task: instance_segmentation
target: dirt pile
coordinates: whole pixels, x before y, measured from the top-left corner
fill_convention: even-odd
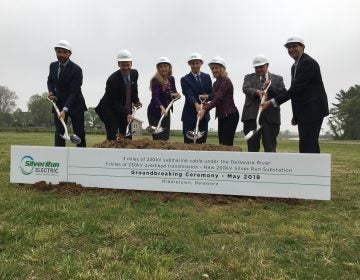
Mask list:
[[[91,188],[83,187],[82,185],[71,182],[60,182],[57,184],[46,183],[45,181],[40,181],[26,187],[37,190],[37,191],[55,193],[64,196],[74,196],[80,195],[83,193],[101,195],[124,195],[128,196],[132,204],[136,204],[141,203],[138,195],[145,195],[158,200],[163,203],[169,203],[181,199],[192,199],[206,204],[217,205],[227,205],[235,203],[241,203],[245,201],[259,203],[273,202],[284,203],[291,205],[298,205],[302,203],[299,199],[283,198],[251,197],[235,196],[230,196],[214,194],[206,194],[186,193],[146,191],[136,190],[113,189]]]
[[[170,142],[159,140],[155,141],[148,139],[140,139],[132,140],[121,138],[117,140],[107,141],[107,140],[101,143],[96,144],[94,147],[99,148],[115,148],[138,149],[150,149],[173,150],[186,150],[209,151],[234,151],[238,152],[242,151],[240,147],[236,146],[230,146],[211,144],[186,144],[174,142]]]

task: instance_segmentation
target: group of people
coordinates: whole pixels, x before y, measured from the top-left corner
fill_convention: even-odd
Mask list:
[[[257,131],[247,142],[249,152],[259,152],[261,138],[265,152],[276,152],[277,138],[280,128],[280,105],[291,99],[293,114],[292,124],[298,125],[299,137],[299,152],[304,153],[320,153],[318,140],[323,119],[329,113],[327,98],[318,63],[304,52],[305,46],[303,39],[297,36],[291,36],[284,45],[295,62],[291,69],[291,86],[287,91],[282,77],[269,72],[269,60],[263,55],[257,55],[253,60],[254,73],[244,76],[243,91],[246,96],[241,119],[244,124],[243,130],[246,135],[251,131]],[[184,143],[206,143],[210,116],[209,111],[215,108],[218,121],[218,132],[219,144],[232,146],[240,116],[234,101],[234,90],[233,85],[226,71],[226,62],[220,57],[215,57],[208,63],[215,81],[213,85],[210,75],[201,71],[204,61],[200,53],[192,53],[188,60],[190,73],[181,78],[181,89],[185,100],[181,118],[183,125]],[[84,123],[84,113],[87,109],[81,90],[82,80],[82,69],[70,60],[72,49],[70,43],[62,39],[55,46],[57,61],[50,64],[50,71],[47,84],[50,98],[56,97],[56,104],[60,110],[60,115],[54,114],[55,130],[55,146],[65,146],[65,141],[61,136],[65,131],[59,119],[66,121],[71,118],[74,132],[81,140],[80,147],[86,147]],[[121,50],[117,56],[119,69],[110,75],[106,82],[105,92],[95,110],[105,125],[107,140],[115,140],[119,134],[130,139],[132,134],[126,134],[126,128],[133,118],[133,110],[142,106],[138,92],[138,71],[132,68],[132,54],[126,50]],[[154,140],[169,140],[170,116],[174,99],[180,98],[177,90],[170,60],[166,57],[161,57],[156,64],[156,72],[150,82],[152,98],[147,108],[149,127],[156,127],[161,119],[161,132],[152,134]],[[198,129],[202,135],[191,140],[186,133]],[[256,117],[260,111],[259,124]]]

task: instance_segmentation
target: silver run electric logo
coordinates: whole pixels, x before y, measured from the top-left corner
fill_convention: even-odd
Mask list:
[[[40,175],[53,175],[57,176],[59,172],[60,163],[58,162],[46,161],[35,161],[33,157],[29,155],[25,155],[21,160],[20,164],[20,168],[23,175],[29,175],[35,173],[33,174]]]

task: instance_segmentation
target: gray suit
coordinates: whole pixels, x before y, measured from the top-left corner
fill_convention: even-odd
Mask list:
[[[266,110],[261,113],[259,122],[262,126],[261,132],[251,138],[248,142],[248,151],[257,152],[260,150],[260,141],[261,135],[265,152],[276,152],[276,138],[279,132],[281,122],[280,119],[280,107],[275,108],[271,106]],[[246,134],[257,127],[256,120],[259,108],[260,99],[256,93],[256,90],[262,90],[262,84],[259,77],[254,73],[245,76],[243,86],[243,91],[246,96],[245,103],[243,109],[241,120],[244,124],[244,133]],[[273,74],[269,72],[268,75],[268,79],[271,80],[271,85],[267,93],[267,101],[279,95],[286,91],[282,76]]]

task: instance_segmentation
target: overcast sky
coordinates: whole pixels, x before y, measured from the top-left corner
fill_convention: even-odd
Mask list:
[[[0,57],[0,84],[16,92],[19,97],[16,105],[26,111],[30,96],[47,91],[46,82],[50,63],[56,59],[53,47],[60,39],[69,40],[73,47],[72,60],[82,67],[84,76],[83,93],[88,107],[95,107],[104,93],[105,83],[109,75],[117,69],[116,55],[119,50],[125,48],[132,52],[134,61],[132,67],[139,70],[139,96],[144,106],[137,114],[138,118],[144,121],[144,128],[148,125],[146,114],[146,109],[151,97],[149,82],[155,71],[156,62],[160,56],[167,56],[172,61],[177,90],[181,93],[180,78],[188,72],[187,58],[193,51],[203,54],[206,64],[202,67],[203,72],[210,72],[207,63],[214,56],[222,56],[228,65],[227,69],[235,89],[234,97],[240,114],[246,97],[241,91],[244,75],[254,71],[251,65],[253,57],[259,53],[265,54],[270,60],[270,72],[283,76],[286,87],[290,86],[290,67],[293,62],[283,45],[287,38],[293,34],[301,35],[305,41],[305,52],[317,60],[321,68],[323,79],[330,103],[335,101],[335,94],[341,90],[360,83],[358,67],[360,44],[360,1],[356,0],[315,0],[290,1],[286,0],[272,1],[222,0],[134,0],[130,1],[112,0],[95,1],[11,0],[0,0]],[[282,130],[298,131],[290,125],[291,113],[290,101],[282,106]],[[180,129],[182,124],[180,119],[184,98],[176,103],[172,121],[172,128]],[[210,127],[217,128],[213,109]],[[236,130],[242,130],[241,121]]]

